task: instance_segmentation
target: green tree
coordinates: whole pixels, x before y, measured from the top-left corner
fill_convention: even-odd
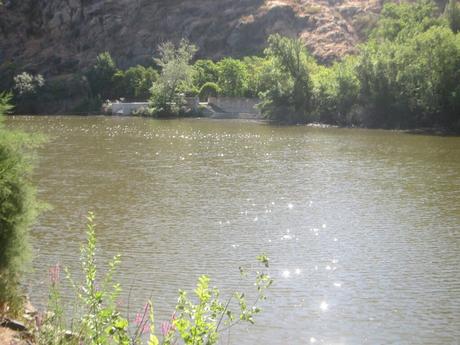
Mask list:
[[[419,34],[405,44],[398,47],[398,53],[396,57],[398,68],[397,82],[401,91],[401,96],[408,100],[409,109],[416,123],[426,126],[440,125],[452,127],[460,120],[460,83],[460,36],[453,33],[449,28],[441,27],[432,27],[427,31]]]
[[[221,92],[221,91],[218,85],[214,83],[208,82],[203,85],[200,90],[199,95],[201,101],[207,101],[208,97],[217,97]]]
[[[454,33],[458,33],[460,30],[460,7],[457,0],[449,0],[445,8],[445,17],[447,18],[449,25],[451,29]]]
[[[92,92],[93,97],[101,99],[109,99],[113,97],[114,93],[114,77],[118,70],[116,65],[109,52],[103,52],[97,56],[95,64],[88,72],[86,75]]]
[[[299,39],[292,39],[278,35],[271,35],[268,40],[269,45],[266,51],[266,55],[270,58],[274,60],[277,72],[282,77],[272,84],[269,90],[262,95],[262,100],[261,108],[264,115],[269,118],[278,121],[292,123],[306,122],[312,120],[311,115],[311,104],[313,89],[310,73],[310,69],[314,62],[307,50]]]
[[[393,4],[385,5],[384,11],[371,40],[361,48],[356,69],[360,85],[360,93],[359,102],[362,107],[362,121],[365,126],[392,128],[406,128],[418,126],[446,126],[452,128],[458,125],[460,104],[458,81],[460,77],[459,46],[460,38],[447,27],[445,20],[437,16],[435,4],[428,1],[420,1],[413,4],[404,3],[399,5]]]
[[[12,96],[1,93],[0,98],[0,314],[6,311],[14,315],[19,313],[22,303],[22,299],[19,284],[21,276],[29,259],[29,243],[28,239],[29,227],[35,218],[37,211],[37,203],[35,197],[35,191],[29,180],[31,169],[29,150],[36,144],[36,140],[26,134],[6,130],[3,124],[3,114],[11,109],[9,102]]]
[[[151,95],[150,102],[154,116],[165,116],[178,115],[184,104],[184,95],[181,91],[192,88],[193,67],[190,63],[197,49],[196,47],[183,39],[177,47],[170,41],[159,46],[159,58],[155,59],[156,62],[161,69],[160,77],[151,89]]]
[[[357,103],[360,89],[360,84],[355,72],[356,59],[350,57],[341,62],[336,63],[331,67],[321,67],[312,77],[314,88],[314,107],[316,115],[320,122],[342,125],[352,124],[354,121],[350,117],[353,106]]]
[[[159,77],[159,75],[157,71],[151,67],[146,67],[139,65],[137,66],[131,67],[125,71],[119,70],[114,76],[114,82],[116,90],[115,92],[118,98],[123,97],[132,100],[144,101],[150,97],[150,90]]]
[[[260,93],[267,91],[270,87],[275,81],[273,72],[273,61],[268,58],[264,58],[253,56],[249,57],[244,57],[243,62],[246,66],[248,76],[246,95],[248,97],[259,97]]]
[[[194,63],[193,67],[195,71],[193,78],[193,83],[197,88],[201,88],[204,84],[209,83],[217,83],[219,74],[218,68],[216,64],[211,60],[198,60]]]
[[[375,39],[380,41],[385,40],[395,41],[396,40],[403,41],[418,33],[423,32],[434,26],[444,25],[445,21],[437,16],[438,9],[435,3],[430,0],[419,0],[413,3],[403,2],[398,4],[391,2],[387,2],[384,6],[381,13],[376,27],[371,34],[371,39]]]
[[[30,74],[26,72],[22,73],[14,77],[14,95],[15,93],[14,101],[17,106],[16,111],[23,114],[33,114],[37,113],[38,106],[38,102],[40,101],[41,92],[45,83],[43,76],[39,74],[35,75]]]
[[[218,84],[221,90],[223,95],[233,97],[240,97],[244,96],[247,89],[249,76],[247,71],[246,66],[242,61],[236,59],[230,58],[225,58],[217,63],[219,73]]]
[[[400,46],[395,43],[378,44],[375,42],[371,42],[361,49],[361,51],[356,68],[357,72],[357,76],[361,85],[359,98],[360,104],[363,108],[363,112],[361,120],[365,126],[374,127],[394,128],[407,127],[410,121],[408,110],[407,100],[401,96],[401,85],[397,82],[398,68],[395,57]]]

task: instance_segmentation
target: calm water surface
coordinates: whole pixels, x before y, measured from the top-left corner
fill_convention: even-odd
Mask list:
[[[230,344],[460,344],[460,138],[421,136],[382,131],[269,126],[261,123],[200,120],[159,121],[139,118],[75,117],[17,117],[8,119],[9,127],[48,134],[49,140],[38,152],[39,159],[34,178],[41,199],[54,207],[41,216],[32,233],[35,254],[34,271],[29,275],[28,288],[35,304],[42,306],[46,301],[48,267],[56,263],[77,270],[79,245],[84,238],[84,215],[91,210],[97,214],[100,257],[105,261],[116,253],[122,254],[123,260],[119,277],[125,290],[121,302],[131,315],[152,295],[159,321],[171,315],[179,288],[192,288],[199,274],[209,274],[225,295],[236,288],[252,290],[250,283],[240,280],[238,266],[251,266],[259,253],[266,252],[272,260],[271,273],[276,282],[255,327],[238,327],[231,330]]]

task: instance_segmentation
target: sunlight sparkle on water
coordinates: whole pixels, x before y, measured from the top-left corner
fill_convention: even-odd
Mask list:
[[[283,279],[284,278],[289,278],[290,276],[290,271],[288,270],[286,270],[282,272]]]
[[[289,209],[293,209],[294,207],[295,206],[291,203],[289,203],[288,206]]]
[[[322,303],[321,301],[320,308],[322,311],[327,311],[329,306],[324,300]]]
[[[317,342],[316,338],[312,337],[310,337],[310,343],[313,344]]]

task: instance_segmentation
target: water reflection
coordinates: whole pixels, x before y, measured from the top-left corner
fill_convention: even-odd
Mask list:
[[[323,311],[327,311],[329,308],[329,306],[327,302],[323,301],[322,303],[321,301],[320,308]]]

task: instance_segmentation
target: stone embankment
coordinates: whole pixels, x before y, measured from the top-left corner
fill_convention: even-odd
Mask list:
[[[229,97],[223,97],[211,97],[208,99],[207,108],[210,112],[209,117],[219,119],[233,118],[240,119],[252,119],[257,120],[264,119],[260,111],[256,106],[260,103],[260,99],[251,98]]]

